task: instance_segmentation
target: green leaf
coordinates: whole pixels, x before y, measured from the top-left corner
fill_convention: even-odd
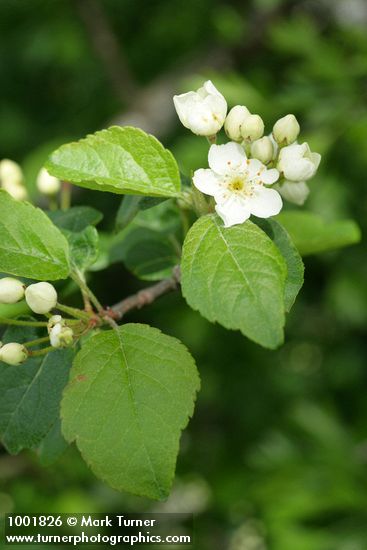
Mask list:
[[[68,241],[70,249],[70,261],[73,268],[81,271],[85,271],[89,267],[97,260],[99,249],[99,240],[98,233],[95,227],[89,226],[82,231],[76,233],[66,230],[62,230]]]
[[[42,357],[31,358],[19,366],[10,366],[0,362],[0,439],[10,453],[15,454],[26,448],[32,448],[38,445],[48,432],[58,417],[62,390],[66,385],[71,364],[73,351],[66,350],[57,350]],[[36,338],[40,335],[31,328],[13,327],[6,331],[2,342],[25,342]]]
[[[64,393],[61,410],[63,435],[70,442],[75,441],[84,458],[95,474],[114,488],[157,499],[165,498],[169,492],[173,478],[180,436],[193,412],[195,396],[199,388],[199,379],[193,358],[180,342],[154,328],[139,324],[127,324],[117,329],[100,333],[89,339],[75,358],[70,381]]]
[[[68,243],[65,238],[49,219],[43,211],[26,202],[15,201],[5,190],[0,190],[0,270],[9,274],[39,280],[54,280],[66,278],[70,272]]]
[[[358,243],[361,237],[360,230],[356,223],[351,220],[346,220],[330,222],[325,222],[319,215],[309,212],[302,212],[290,211],[281,213],[277,216],[277,220],[283,225],[291,237],[298,250],[302,256],[319,253]]]
[[[170,200],[149,209],[138,213],[128,226],[115,237],[110,250],[110,258],[112,262],[122,261],[128,269],[138,277],[145,280],[158,280],[170,275],[174,266],[179,263],[181,252],[181,223],[177,206]]]
[[[275,348],[283,342],[284,310],[284,290],[287,271],[284,259],[275,245],[260,228],[249,221],[226,229],[216,215],[208,215],[199,219],[191,228],[184,243],[181,267],[182,275],[182,292],[188,303],[193,309],[198,311],[211,322],[218,322],[228,329],[239,329],[244,335],[265,347]]]
[[[115,126],[106,130],[100,131],[79,141],[64,145],[52,153],[46,166],[49,172],[55,176],[81,186],[97,190],[118,193],[164,197],[175,196],[180,190],[180,179],[177,164],[171,153],[155,138],[136,128]]]
[[[37,450],[40,461],[43,466],[48,466],[56,462],[60,457],[64,453],[68,446],[68,444],[62,435],[61,430],[61,421],[58,417],[55,422],[41,442]]]
[[[289,312],[292,307],[304,281],[304,266],[300,255],[287,232],[276,220],[270,218],[268,219],[257,219],[256,222],[271,239],[279,249],[286,262],[287,268],[287,277],[285,287],[285,306],[286,312]]]
[[[83,231],[88,225],[97,225],[102,220],[103,216],[98,210],[88,206],[77,206],[64,211],[65,210],[47,211],[46,213],[53,223],[60,228],[75,232]]]
[[[163,198],[151,197],[147,197],[135,195],[129,195],[124,197],[120,205],[116,218],[116,230],[122,230],[133,220],[140,210],[144,210],[152,208],[156,206],[167,199]]]

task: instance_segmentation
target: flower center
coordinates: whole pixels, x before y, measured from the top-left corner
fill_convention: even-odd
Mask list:
[[[239,192],[244,190],[245,186],[245,178],[241,177],[235,177],[235,178],[231,180],[228,186],[228,189],[235,192]]]

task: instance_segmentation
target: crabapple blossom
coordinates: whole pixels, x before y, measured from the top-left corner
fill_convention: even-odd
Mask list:
[[[43,194],[48,195],[53,195],[59,192],[61,185],[61,183],[59,179],[49,174],[45,168],[42,168],[38,174],[37,179],[37,187],[39,191]]]
[[[257,159],[248,159],[243,148],[235,142],[230,142],[224,145],[211,145],[208,157],[209,169],[200,169],[195,171],[193,178],[194,185],[203,193],[214,197],[216,204],[215,210],[224,222],[225,227],[243,223],[252,215],[265,218],[278,214],[282,207],[282,199],[277,191],[266,186],[277,182],[279,176],[278,169],[269,169]]]
[[[9,159],[3,159],[0,163],[0,180],[3,186],[5,183],[18,185],[22,184],[23,180],[23,174],[20,166],[15,162]]]
[[[286,180],[283,182],[275,185],[275,187],[279,192],[283,198],[292,203],[302,206],[306,200],[310,192],[310,190],[306,182],[294,182]]]
[[[22,344],[16,343],[8,343],[0,347],[0,361],[1,361],[7,364],[15,366],[19,365],[25,361],[28,357],[28,353],[26,349]]]
[[[273,158],[274,152],[274,148],[271,139],[267,136],[262,137],[262,138],[255,141],[251,144],[251,155],[265,164],[269,163]]]
[[[23,299],[25,286],[20,280],[10,277],[5,277],[0,280],[0,304],[13,304]]]
[[[306,143],[301,144],[295,143],[280,150],[277,167],[280,173],[284,175],[285,179],[295,182],[303,182],[308,180],[314,176],[321,161],[321,155],[315,152],[311,152],[309,145]]]
[[[25,291],[25,295],[26,301],[31,310],[36,313],[41,314],[48,313],[51,309],[55,307],[57,302],[57,293],[54,287],[50,283],[46,282],[41,282],[39,283],[33,284],[27,287]]]
[[[51,328],[50,333],[50,342],[52,347],[58,348],[67,347],[73,343],[73,330],[62,322],[58,322]]]
[[[227,103],[224,97],[216,88],[210,80],[204,83],[203,87],[199,88],[196,92],[192,91],[179,95],[175,95],[173,99],[175,108],[181,123],[187,128],[197,135],[212,137],[222,128],[226,117],[227,109]]]
[[[246,119],[251,114],[249,110],[245,106],[237,105],[232,108],[229,112],[227,116],[224,124],[224,128],[227,135],[232,141],[241,142],[243,139],[241,131],[242,126]]]
[[[275,124],[273,128],[273,135],[276,142],[280,145],[288,145],[296,141],[300,131],[300,126],[296,118],[293,114],[289,114],[284,117],[278,120]]]

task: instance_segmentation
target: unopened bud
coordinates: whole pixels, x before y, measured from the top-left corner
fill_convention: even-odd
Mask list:
[[[18,343],[10,343],[3,345],[0,349],[0,361],[1,361],[7,364],[15,366],[19,365],[25,361],[28,357],[28,353],[25,347]]]
[[[266,164],[270,162],[273,158],[274,150],[273,143],[269,137],[265,136],[260,139],[253,142],[251,146],[251,151],[252,157],[257,159],[261,161],[262,163]]]
[[[12,304],[16,303],[24,298],[24,284],[17,279],[9,277],[5,277],[0,280],[0,304]]]
[[[57,302],[57,293],[54,287],[50,283],[46,282],[41,282],[39,283],[33,284],[27,287],[25,291],[25,295],[26,301],[31,310],[36,313],[41,314],[48,313],[51,309],[55,307]]]
[[[300,132],[300,126],[296,118],[293,114],[289,114],[284,117],[278,120],[275,124],[273,128],[273,134],[274,138],[279,145],[288,145],[294,142],[297,138]]]
[[[249,110],[245,106],[237,105],[230,110],[226,118],[224,126],[226,134],[232,141],[239,142],[243,139],[241,132],[242,125],[245,121],[251,114]]]
[[[61,323],[56,323],[50,332],[50,342],[52,347],[58,348],[62,348],[70,346],[73,342],[73,336],[74,336],[72,328],[66,326]]]
[[[26,189],[24,185],[20,183],[6,182],[2,183],[2,188],[6,191],[16,200],[21,201],[26,200],[28,195]]]
[[[6,184],[13,184],[17,185],[22,184],[23,180],[23,174],[21,169],[19,165],[15,162],[11,160],[7,159],[3,159],[0,163],[0,180],[3,187]]]
[[[45,168],[42,168],[39,173],[37,177],[37,187],[40,192],[46,195],[53,195],[59,192],[61,185],[61,183],[59,179],[49,174]]]
[[[245,120],[241,127],[241,133],[243,139],[251,142],[256,140],[262,137],[264,132],[264,123],[261,117],[255,114],[250,114]]]

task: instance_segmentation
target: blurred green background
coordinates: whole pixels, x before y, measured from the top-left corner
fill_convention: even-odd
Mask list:
[[[32,189],[34,177],[50,151],[61,143],[115,123],[137,125],[155,134],[174,152],[184,173],[206,164],[207,143],[181,128],[172,105],[172,94],[185,92],[210,77],[232,106],[238,102],[264,117],[269,131],[277,118],[292,111],[300,119],[304,139],[324,157],[306,206],[329,220],[354,217],[365,231],[367,207],[366,179],[367,161],[367,3],[363,0],[253,0],[243,1],[201,0],[1,0],[0,9],[0,155],[20,162]],[[95,478],[72,447],[54,465],[44,468],[35,454],[25,452],[13,458],[0,449],[0,512],[71,512],[188,511],[196,514],[196,548],[203,550],[365,550],[367,546],[367,260],[363,241],[359,246],[306,259],[306,283],[288,319],[285,345],[277,352],[264,351],[238,334],[210,324],[188,308],[178,294],[167,296],[148,308],[131,315],[129,319],[149,323],[182,340],[195,356],[203,380],[195,415],[182,438],[176,481],[169,501],[159,504],[113,491]],[[119,264],[92,278],[92,286],[107,305],[142,286]],[[111,227],[120,201],[117,196],[75,189],[74,203],[94,205],[105,212],[104,229]]]

